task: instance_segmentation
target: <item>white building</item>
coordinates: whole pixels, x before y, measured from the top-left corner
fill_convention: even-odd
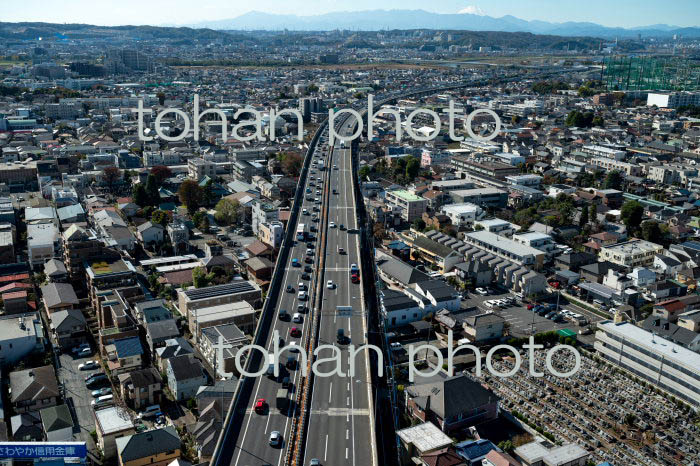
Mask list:
[[[386,191],[385,200],[388,206],[392,207],[393,211],[399,214],[404,221],[411,222],[417,218],[420,218],[426,210],[428,204],[428,200],[406,190]]]
[[[279,209],[272,204],[258,200],[254,200],[252,203],[251,216],[252,214],[252,229],[255,235],[260,235],[260,225],[266,223],[270,223],[279,219]]]
[[[45,343],[42,323],[38,313],[26,313],[24,314],[6,315],[0,316],[0,364],[5,365],[13,365],[33,352],[43,352]]]
[[[616,264],[633,268],[639,266],[649,266],[653,264],[655,256],[662,253],[664,249],[663,246],[647,241],[639,239],[635,239],[625,242],[602,247],[599,254],[599,261],[609,261]]]
[[[692,405],[700,408],[700,354],[691,351],[632,324],[627,322],[615,323],[611,321],[602,321],[597,323],[596,340],[594,346],[600,355],[610,362],[625,369]]]
[[[700,105],[700,93],[694,92],[676,92],[672,93],[648,93],[647,106],[651,106],[655,105],[660,108],[675,108],[686,105]]]
[[[484,212],[482,208],[474,204],[468,203],[462,203],[460,204],[452,204],[446,205],[441,208],[441,212],[450,218],[452,224],[458,227],[463,226],[472,226],[476,220],[480,219],[484,216]]]
[[[515,242],[543,251],[546,255],[546,260],[548,261],[552,259],[557,250],[557,245],[550,235],[538,232],[526,232],[526,233],[513,234],[512,238]]]

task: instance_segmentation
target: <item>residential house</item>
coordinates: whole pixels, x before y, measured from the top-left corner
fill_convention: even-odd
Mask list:
[[[143,245],[149,247],[162,243],[164,237],[165,229],[162,225],[148,221],[139,226],[137,229],[137,236]]]
[[[42,323],[39,313],[27,313],[19,315],[4,315],[0,316],[0,365],[13,365],[33,353],[39,353],[44,352],[46,345]]]
[[[163,428],[151,430],[122,437],[116,439],[116,445],[118,458],[120,466],[143,466],[147,465],[156,466],[166,466],[173,461],[179,459],[181,451],[181,442],[177,431],[174,426],[168,426]]]
[[[40,414],[46,439],[48,442],[69,442],[73,441],[73,429],[74,425],[70,410],[66,404],[41,409]]]
[[[94,411],[95,423],[97,438],[97,443],[105,459],[111,460],[117,456],[117,447],[116,440],[135,433],[135,427],[130,415],[125,408],[118,406],[111,406],[100,409]]]
[[[424,422],[429,421],[434,423],[444,432],[448,434],[482,422],[497,419],[499,399],[491,392],[464,374],[460,375],[446,378],[437,376],[406,388],[406,407],[409,415]]]
[[[250,342],[242,331],[234,323],[213,326],[202,329],[200,343],[200,349],[203,355],[212,367],[214,367],[219,377],[231,377],[225,374],[238,374],[235,365],[235,356],[239,349]],[[229,345],[232,347],[223,349],[223,361],[218,351],[217,348],[220,338],[225,345]]]
[[[56,405],[60,395],[54,367],[50,365],[16,371],[10,373],[10,401],[16,413],[24,413],[28,411],[38,411],[44,408]]]
[[[136,370],[118,375],[118,377],[121,394],[130,406],[137,410],[159,403],[162,391],[162,379],[160,373],[153,367]]]
[[[504,318],[492,312],[487,312],[466,317],[463,322],[463,328],[466,335],[472,343],[481,344],[487,342],[499,340],[503,335],[505,322]]]
[[[39,442],[44,440],[44,433],[41,418],[39,412],[29,411],[28,412],[16,415],[11,417],[10,422],[11,431],[10,433],[13,441],[34,441]]]
[[[58,282],[66,282],[68,278],[68,273],[66,267],[63,262],[57,259],[51,259],[45,263],[44,268],[44,273],[49,280],[50,281],[55,283]]]
[[[77,309],[61,309],[50,314],[49,317],[51,330],[53,339],[57,342],[60,347],[65,348],[73,347],[85,342],[87,337],[87,322],[81,310]]]
[[[195,358],[193,354],[186,354],[167,359],[165,364],[168,386],[175,399],[179,401],[187,400],[194,397],[200,386],[205,384],[207,379],[200,361]]]
[[[108,359],[107,364],[110,371],[114,374],[119,374],[132,371],[142,367],[142,361],[143,349],[140,340],[138,336],[129,337],[115,340],[112,343],[105,346],[105,351]]]
[[[166,361],[170,358],[186,354],[193,354],[194,350],[188,341],[182,337],[177,337],[165,341],[165,345],[156,349],[155,353],[157,365],[160,370],[164,372],[166,368]]]
[[[79,301],[72,285],[67,283],[49,283],[41,287],[42,299],[45,307],[50,314],[59,310],[72,309],[76,307],[79,303]]]

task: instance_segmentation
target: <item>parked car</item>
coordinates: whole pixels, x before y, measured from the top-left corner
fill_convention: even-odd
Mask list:
[[[90,370],[95,369],[99,367],[99,362],[95,360],[90,360],[83,363],[82,363],[78,366],[79,370]]]
[[[479,287],[475,289],[475,292],[480,295],[484,296],[488,295],[488,292],[483,288]]]
[[[91,394],[93,398],[98,398],[98,397],[107,395],[112,394],[112,388],[110,387],[105,387],[103,388],[97,389],[92,391]]]
[[[83,344],[82,344],[73,348],[72,347],[71,353],[76,355],[85,350],[85,349],[90,350],[90,345],[86,343],[85,343]]]

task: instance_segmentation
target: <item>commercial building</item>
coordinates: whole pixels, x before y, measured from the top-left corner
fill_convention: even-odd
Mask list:
[[[660,108],[676,108],[680,106],[695,105],[700,105],[700,93],[694,92],[674,92],[672,93],[649,93],[647,97],[647,106],[653,106],[655,105]]]
[[[684,348],[649,331],[627,322],[615,323],[611,321],[597,322],[596,340],[594,346],[600,355],[610,362],[623,368],[692,405],[700,408],[700,354]]]
[[[234,324],[245,333],[251,334],[254,333],[256,324],[255,315],[255,310],[249,302],[243,300],[207,307],[190,308],[188,314],[188,324],[191,332],[199,342],[202,336],[202,332],[205,328],[227,324]]]
[[[403,220],[407,222],[412,222],[417,218],[421,218],[422,215],[426,210],[428,204],[428,200],[406,190],[386,191],[385,200],[387,205],[391,207],[395,213],[398,213]]]
[[[178,291],[178,305],[180,313],[189,317],[195,310],[245,301],[253,306],[261,299],[261,290],[259,286],[253,282],[242,280],[236,280],[227,284],[210,286],[197,289],[193,288]],[[233,307],[229,306],[229,310]]]
[[[499,162],[485,161],[477,161],[468,157],[460,156],[454,156],[451,161],[452,168],[456,171],[462,171],[473,174],[485,176],[500,180],[504,180],[508,176],[519,174],[519,168],[509,164]]]
[[[450,195],[455,203],[468,203],[475,204],[481,207],[488,207],[501,208],[506,206],[508,196],[508,192],[497,188],[475,188],[477,189],[457,190],[450,192]]]
[[[663,253],[663,246],[647,241],[639,239],[634,239],[621,243],[601,247],[599,257],[599,261],[608,261],[615,264],[632,268],[641,266],[644,267],[653,265],[655,255]]]

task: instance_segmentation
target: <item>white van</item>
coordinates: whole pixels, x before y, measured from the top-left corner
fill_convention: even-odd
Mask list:
[[[111,394],[107,395],[101,396],[92,401],[92,404],[93,408],[101,407],[112,403],[113,401],[113,395]]]
[[[143,412],[139,413],[138,417],[142,419],[145,418],[153,417],[157,414],[155,413],[161,412],[161,408],[160,405],[156,404],[157,405],[152,405],[147,407]]]

